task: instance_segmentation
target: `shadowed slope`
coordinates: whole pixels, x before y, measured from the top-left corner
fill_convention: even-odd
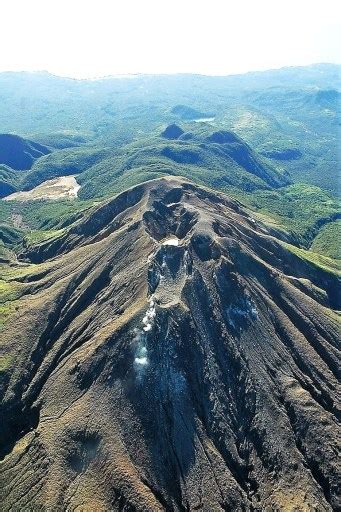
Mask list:
[[[46,147],[40,144],[22,138],[16,135],[8,134],[0,134],[0,163],[8,166],[16,170],[26,170],[30,169],[35,160],[40,157],[50,153],[50,150]]]
[[[337,307],[337,276],[298,257],[249,215],[239,203],[180,179],[166,178],[142,184],[103,204],[60,237],[29,249],[21,258],[32,261],[8,270],[8,282],[16,286],[21,313],[9,315],[4,333],[6,351],[13,359],[1,382],[3,459],[0,465],[0,496],[4,510],[19,509],[148,510],[330,510],[337,507],[336,413],[338,315],[331,309]]]

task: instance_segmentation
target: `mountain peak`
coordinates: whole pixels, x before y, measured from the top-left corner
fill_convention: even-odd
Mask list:
[[[181,179],[170,177],[145,182],[105,202],[55,239],[30,247],[22,257],[38,263],[20,270],[21,310],[8,320],[8,346],[15,340],[16,359],[2,403],[1,436],[8,450],[0,469],[9,502],[21,495],[23,508],[28,506],[31,488],[39,481],[35,501],[51,508],[88,504],[93,509],[111,509],[114,499],[134,510],[193,509],[199,507],[208,510],[262,510],[290,505],[311,508],[318,502],[320,510],[331,510],[326,497],[335,488],[336,458],[327,448],[321,456],[320,445],[331,446],[335,427],[336,379],[337,365],[335,320],[326,306],[330,305],[335,278],[326,271],[312,266],[289,250],[268,227],[250,216],[239,202]],[[10,474],[26,475],[13,486]],[[24,296],[34,292],[29,306]],[[101,481],[101,496],[95,493]]]

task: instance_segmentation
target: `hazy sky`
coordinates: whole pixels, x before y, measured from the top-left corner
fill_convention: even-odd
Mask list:
[[[227,74],[292,65],[302,65],[317,62],[338,62],[341,51],[337,22],[337,0],[166,0],[2,0],[0,7],[1,22],[0,37],[0,71],[15,70],[46,70],[59,75],[77,77],[92,77],[112,74],[193,72],[207,74]]]

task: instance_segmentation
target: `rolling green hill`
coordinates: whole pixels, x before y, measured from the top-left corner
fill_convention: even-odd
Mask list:
[[[323,240],[330,240],[329,229],[334,233],[334,223],[341,211],[337,197],[340,191],[337,170],[337,121],[340,79],[338,65],[320,65],[286,69],[228,77],[209,77],[194,75],[114,77],[95,81],[83,81],[60,78],[44,73],[0,73],[0,91],[2,102],[0,121],[3,129],[13,134],[3,135],[23,149],[15,152],[15,159],[21,154],[30,159],[29,163],[19,166],[27,170],[16,170],[16,161],[0,160],[0,193],[2,197],[18,190],[29,190],[49,179],[60,176],[75,175],[81,187],[78,199],[72,202],[63,200],[49,204],[45,202],[0,204],[0,220],[7,230],[14,230],[15,236],[3,236],[13,247],[18,241],[18,232],[27,237],[31,231],[54,229],[73,223],[92,204],[142,182],[167,175],[183,176],[199,184],[220,190],[242,201],[258,215],[262,216],[297,243],[332,256],[336,254],[335,249]]]

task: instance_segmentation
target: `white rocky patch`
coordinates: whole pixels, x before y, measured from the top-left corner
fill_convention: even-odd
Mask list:
[[[153,296],[149,299],[149,306],[142,320],[142,328],[137,330],[137,333],[135,339],[137,341],[138,345],[135,356],[134,363],[137,367],[142,367],[148,365],[148,353],[146,345],[145,346],[146,338],[145,333],[151,331],[153,326],[156,313],[155,302]]]
[[[167,246],[178,246],[179,244],[179,239],[177,238],[173,238],[166,240],[163,242],[162,241],[162,245]]]
[[[80,190],[81,186],[78,184],[76,184],[73,188],[68,191],[69,196],[72,198],[73,196],[73,198],[77,198],[78,196],[78,191]]]
[[[136,357],[135,359],[135,363],[141,365],[146,365],[148,364],[148,360],[146,356],[142,357]]]
[[[77,182],[75,176],[62,176],[60,177],[53,178],[42,183],[36,187],[28,191],[24,191],[12,193],[4,198],[5,201],[10,201],[14,200],[19,201],[45,200],[74,199],[78,197],[78,192],[81,187]]]
[[[215,117],[205,117],[207,118],[202,118],[194,119],[194,122],[198,123],[209,122],[213,122],[215,119]]]
[[[142,321],[144,325],[143,330],[146,332],[151,330],[152,328],[153,322],[156,315],[155,303],[153,297],[152,297],[149,302],[149,307]]]

